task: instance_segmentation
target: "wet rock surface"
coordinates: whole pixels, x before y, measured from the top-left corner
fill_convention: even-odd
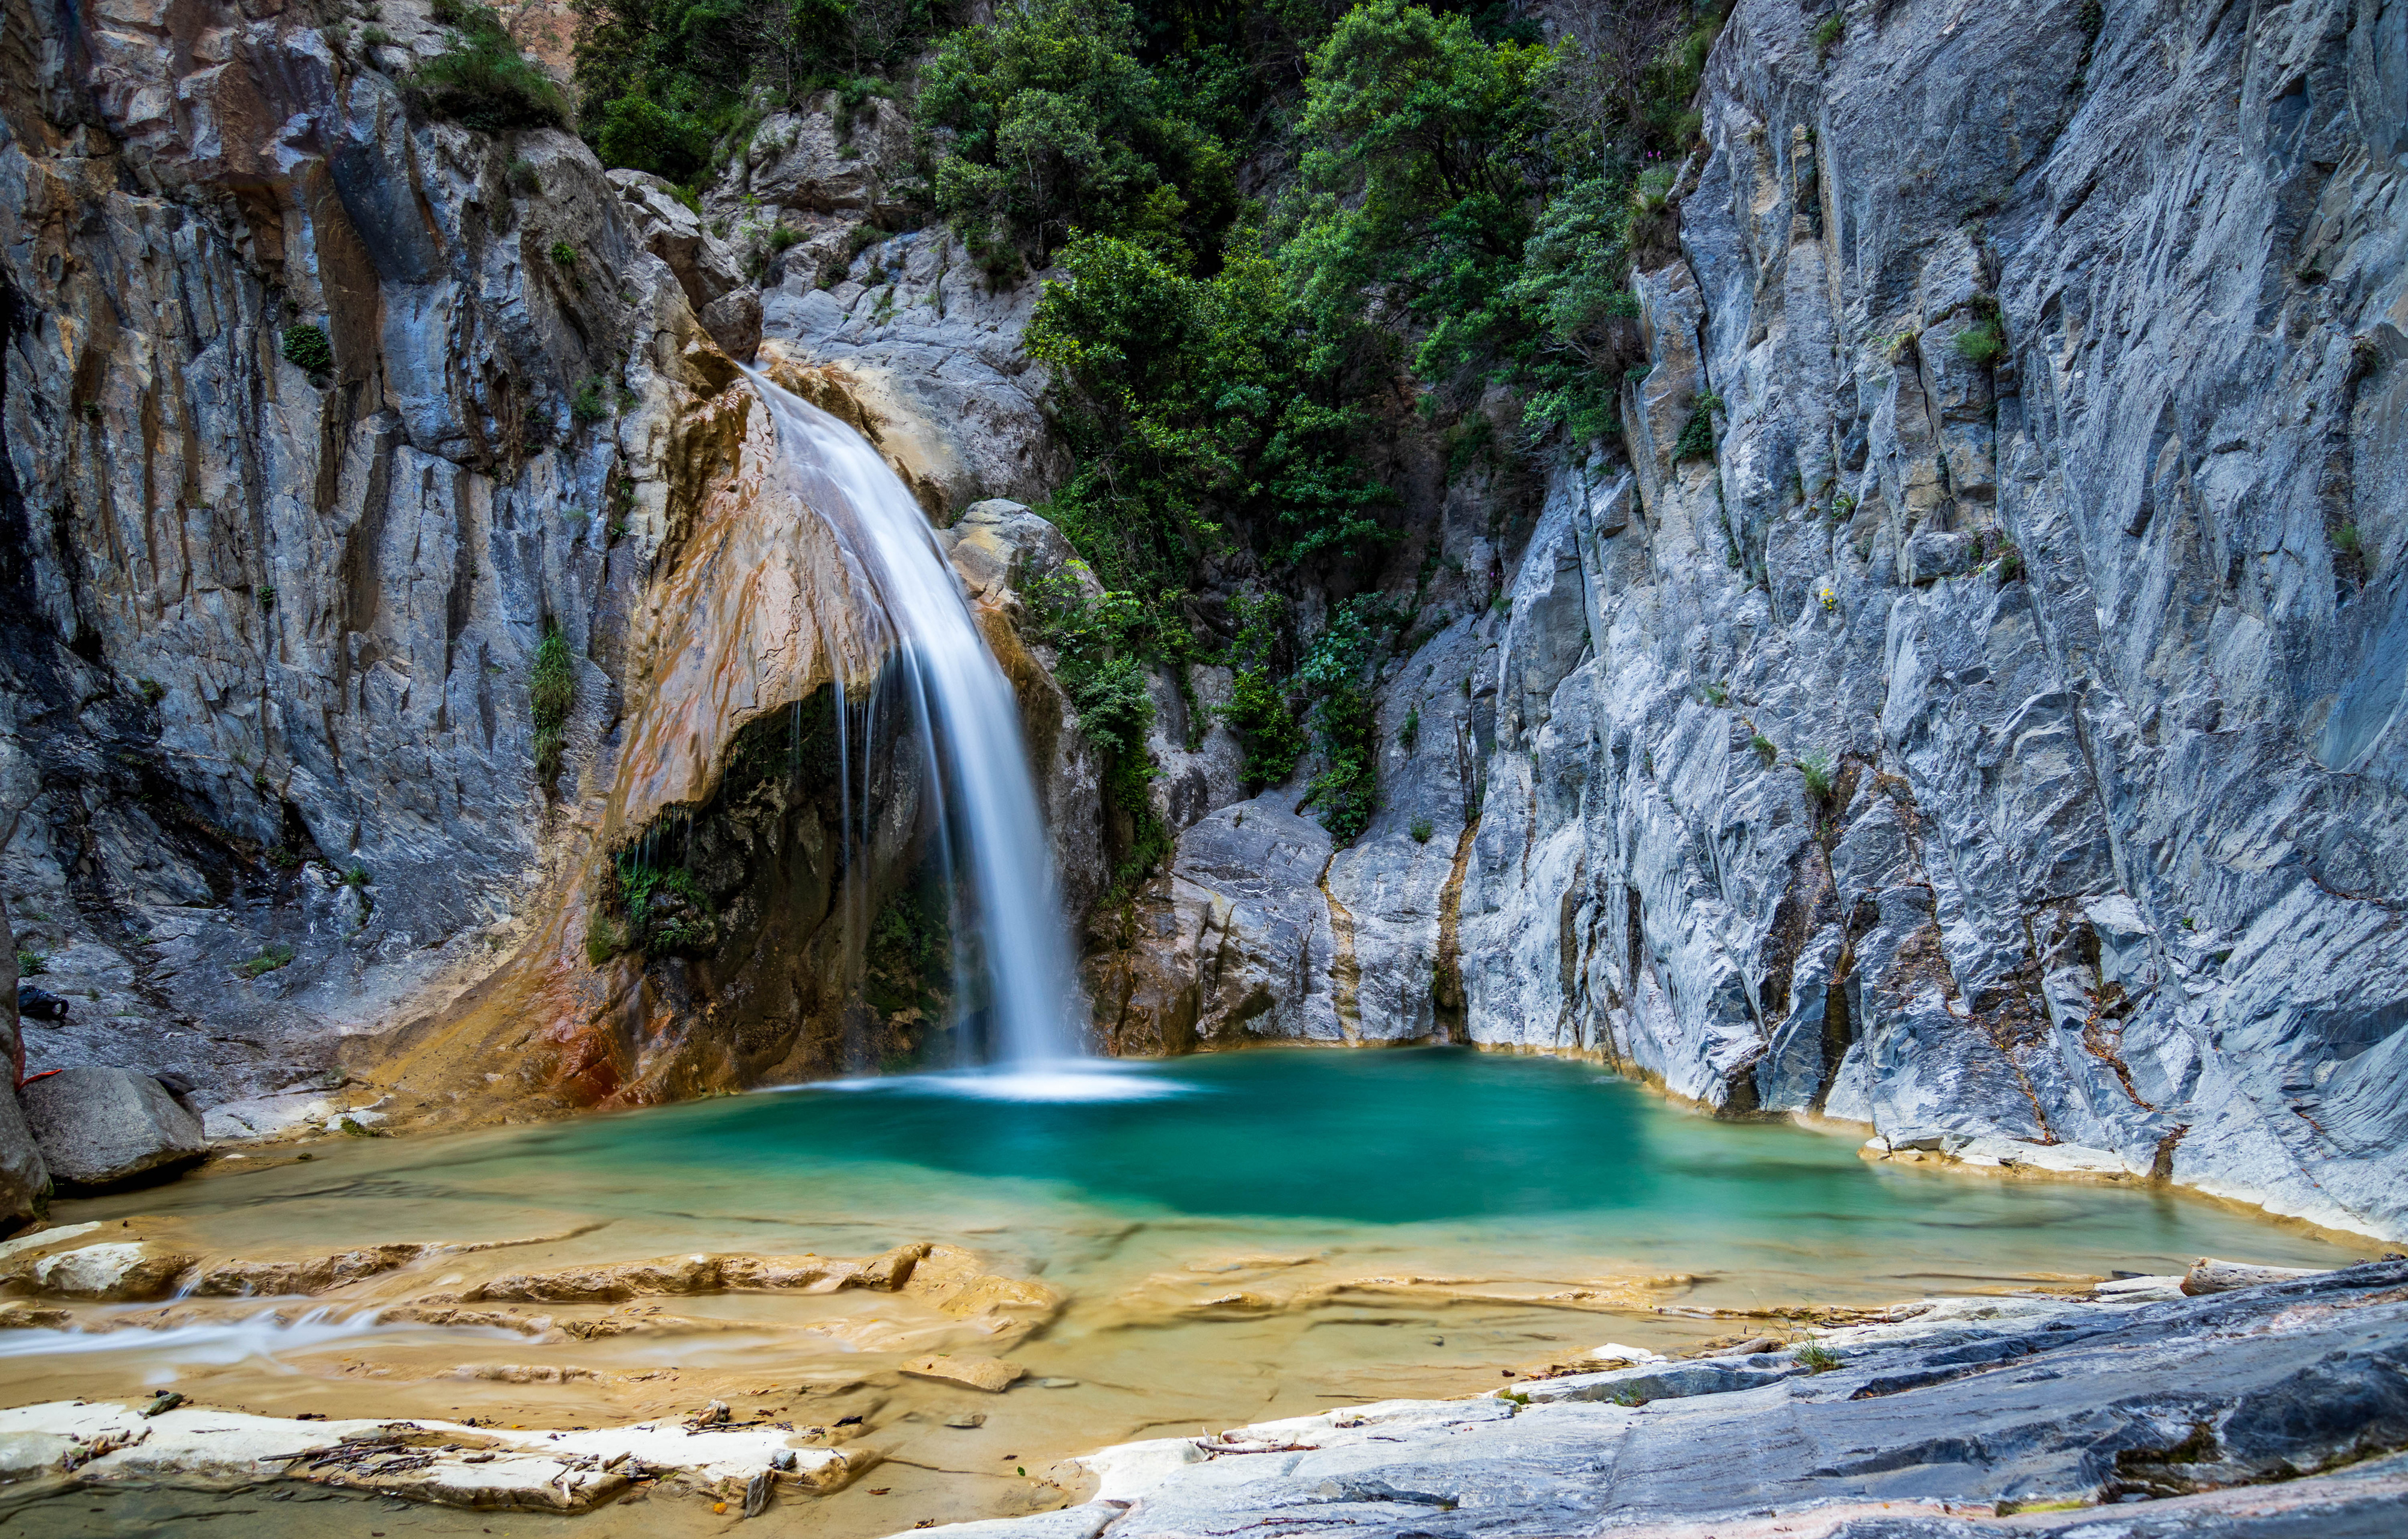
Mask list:
[[[1468,1402],[1390,1402],[1196,1437],[1125,1446],[1083,1459],[1099,1488],[1087,1507],[1010,1523],[961,1525],[949,1533],[1220,1534],[1309,1523],[1315,1532],[1463,1534],[1573,1532],[1931,1535],[1998,1532],[1971,1517],[2060,1509],[2017,1525],[2099,1534],[2385,1533],[2408,1516],[2408,1264],[2389,1261],[2207,1299],[2119,1306],[2030,1299],[1945,1300],[1912,1320],[1820,1332],[1821,1360],[1767,1354],[1541,1380]]]

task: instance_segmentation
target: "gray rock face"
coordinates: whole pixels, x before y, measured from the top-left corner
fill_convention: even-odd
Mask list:
[[[952,236],[933,227],[882,239],[855,251],[841,246],[829,249],[824,269],[812,265],[813,244],[797,247],[763,279],[763,335],[800,360],[839,368],[863,408],[866,429],[940,524],[981,498],[1039,501],[1067,474],[1068,464],[1039,406],[1047,378],[1023,352],[1019,339],[1040,290],[1039,277],[997,292]]]
[[[2408,1341],[2407,1264],[2374,1263],[2291,1284],[2177,1304],[2092,1305],[2026,1300],[1944,1301],[1916,1322],[1826,1333],[1841,1364],[1817,1375],[1784,1356],[1713,1361],[1517,1385],[1528,1401],[1384,1402],[1193,1439],[1127,1446],[1086,1460],[1103,1479],[1095,1511],[1116,1512],[1110,1532],[1134,1539],[1290,1529],[1350,1534],[1775,1533],[1788,1532],[1904,1536],[1997,1532],[1947,1516],[1951,1503],[2086,1504],[2017,1526],[2093,1534],[2392,1533],[2408,1515],[2408,1459],[2394,1458],[2301,1481],[2294,1477],[2408,1442],[2408,1387],[2395,1366]],[[976,1526],[984,1539],[1082,1532],[1059,1514]]]
[[[176,11],[109,4],[27,16],[29,33],[0,64],[9,126],[0,136],[0,539],[11,551],[0,660],[0,805],[27,810],[0,870],[22,934],[74,1017],[35,1029],[34,1068],[95,1062],[184,1074],[213,1102],[311,1076],[344,1036],[378,1030],[479,981],[534,914],[548,819],[608,755],[619,640],[669,521],[674,390],[695,326],[679,277],[630,232],[636,211],[573,135],[539,130],[501,139],[409,117],[392,75],[440,45],[440,30],[407,0],[383,18],[406,41],[352,53],[305,9]],[[527,680],[549,628],[568,644],[576,686],[557,777],[540,785]]]
[[[146,1176],[168,1174],[204,1156],[208,1146],[200,1117],[180,1104],[154,1078],[119,1068],[82,1064],[31,1081],[22,1090],[26,1118],[52,1178],[65,1189],[97,1190],[133,1183]]]
[[[1857,15],[1823,64],[1810,8],[1744,0],[1720,37],[1702,94],[1708,151],[1680,168],[1683,258],[1636,279],[1649,368],[1623,397],[1627,464],[1558,463],[1498,614],[1458,622],[1381,684],[1384,738],[1418,705],[1422,748],[1383,759],[1381,821],[1317,881],[1347,939],[1303,990],[1354,1002],[1353,1038],[1420,1038],[1459,999],[1460,1034],[1484,1047],[1591,1055],[1720,1112],[1819,1114],[1943,1151],[2058,1148],[2064,1168],[2152,1175],[2348,1230],[2408,1235],[2408,950],[2397,939],[2408,876],[2408,359],[2400,141],[2408,36],[2342,0],[2231,12],[2114,7],[2092,39],[2072,7],[2027,0],[1968,9],[1916,2]],[[1445,842],[1469,828],[1456,876],[1422,863],[1396,833],[1419,819]],[[1712,459],[1671,456],[1705,392],[1720,397]],[[1199,896],[1159,925],[1176,947],[1201,933]]]

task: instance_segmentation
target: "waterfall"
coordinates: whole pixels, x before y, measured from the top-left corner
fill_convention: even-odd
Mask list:
[[[959,584],[917,502],[876,450],[847,425],[754,371],[747,371],[777,423],[786,467],[800,479],[804,501],[823,516],[857,568],[889,629],[907,710],[918,734],[937,819],[935,851],[953,898],[957,1002],[970,995],[963,968],[981,973],[992,1014],[989,1039],[997,1066],[1025,1070],[1080,1057],[1082,1000],[1071,967],[1065,923],[1012,691],[972,620]]]

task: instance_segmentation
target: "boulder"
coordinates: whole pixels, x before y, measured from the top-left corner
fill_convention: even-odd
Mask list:
[[[16,1095],[0,1090],[0,1229],[12,1228],[34,1215],[36,1204],[51,1184],[50,1172]]]
[[[25,1114],[50,1177],[65,1190],[98,1190],[172,1174],[207,1154],[207,1140],[200,1119],[176,1100],[157,1080],[123,1068],[82,1064],[33,1080],[22,1090]]]
[[[143,1302],[166,1297],[178,1277],[194,1264],[191,1255],[157,1250],[137,1240],[86,1247],[40,1258],[25,1270],[35,1290],[47,1295],[96,1302]]]

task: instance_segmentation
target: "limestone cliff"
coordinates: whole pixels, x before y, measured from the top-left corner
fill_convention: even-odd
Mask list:
[[[2407,17],[2375,4],[2157,5],[1851,3],[1827,49],[1816,7],[1742,0],[1716,48],[1701,99],[1706,148],[1680,169],[1681,258],[1639,277],[1649,367],[1625,386],[1621,453],[1554,465],[1541,515],[1493,612],[1455,620],[1383,679],[1384,810],[1364,840],[1337,852],[1281,791],[1205,817],[1143,906],[1156,964],[1132,992],[1167,1036],[1433,1040],[1596,1055],[1725,1114],[1809,1112],[1870,1125],[1889,1142],[1993,1160],[2071,1147],[2056,1162],[2173,1181],[2354,1230],[2408,1234],[2408,516]]]
[[[175,0],[164,7],[8,5],[0,53],[0,580],[11,616],[0,647],[0,820],[16,830],[1,865],[19,942],[72,1013],[32,1024],[32,1068],[95,1061],[181,1075],[205,1104],[314,1084],[411,1045],[410,1078],[423,1090],[527,1091],[574,1104],[692,1092],[817,1060],[836,1005],[779,1000],[780,1024],[715,1019],[710,941],[842,980],[824,906],[849,879],[872,907],[913,857],[906,826],[840,879],[810,839],[838,793],[798,768],[770,791],[790,854],[757,873],[823,905],[746,902],[752,873],[740,867],[682,954],[650,955],[593,924],[615,853],[720,805],[726,777],[824,715],[833,680],[867,689],[884,660],[824,528],[780,471],[777,435],[727,353],[757,342],[761,306],[737,250],[645,177],[604,172],[583,143],[554,128],[475,132],[414,106],[408,78],[449,36],[423,5],[389,0],[367,30],[331,8]],[[985,484],[962,473],[939,479],[958,507]]]

